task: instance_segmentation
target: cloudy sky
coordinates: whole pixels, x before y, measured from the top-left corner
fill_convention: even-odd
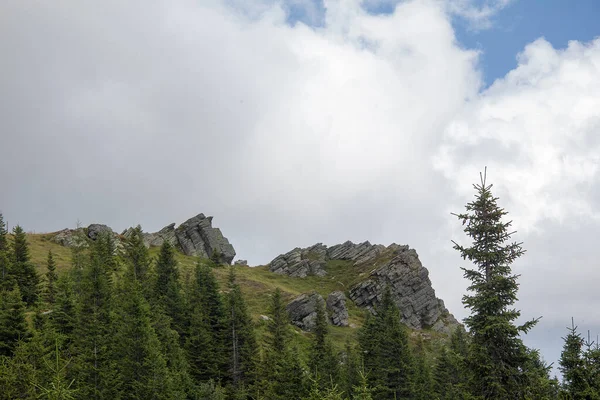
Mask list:
[[[600,38],[600,5],[596,0],[535,2],[522,0],[324,0],[80,1],[4,0],[0,7],[0,208],[11,226],[19,222],[28,231],[51,231],[101,221],[119,231],[138,222],[149,232],[202,212],[212,216],[242,258],[259,265],[292,248],[321,242],[331,245],[347,240],[408,244],[417,250],[438,294],[459,319],[467,315],[460,301],[467,283],[458,267],[465,266],[450,241],[468,242],[453,216],[474,194],[472,186],[485,166],[501,205],[508,210],[527,253],[513,268],[521,277],[519,306],[525,318],[544,316],[525,341],[542,350],[548,362],[556,360],[572,315],[582,330],[600,334],[598,241],[600,236]]]

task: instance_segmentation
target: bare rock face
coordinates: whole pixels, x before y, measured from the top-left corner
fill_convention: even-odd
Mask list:
[[[108,234],[109,235],[114,236],[115,234],[111,228],[106,225],[98,224],[92,224],[88,226],[87,231],[87,235],[89,239],[94,240],[95,240],[100,236],[104,234]]]
[[[212,228],[212,217],[205,217],[203,213],[198,215],[188,220],[175,229],[174,233],[179,247],[184,254],[194,256],[199,256],[209,258],[216,252],[223,263],[230,264],[235,256],[235,251],[233,247],[223,235],[219,228]]]
[[[428,270],[421,263],[415,250],[405,246],[398,246],[395,257],[389,262],[373,271],[368,279],[351,288],[350,297],[357,306],[366,308],[374,314],[386,288],[390,288],[395,302],[400,310],[403,323],[412,328],[417,329],[430,328],[437,331],[450,333],[459,323],[445,307],[443,301],[437,298],[428,275]]]
[[[310,293],[308,294],[301,294],[289,303],[286,308],[291,320],[291,323],[305,331],[310,331],[314,329],[316,322],[317,313],[316,312],[317,302],[323,303],[324,301],[323,297],[316,293]]]
[[[65,229],[58,232],[50,240],[54,242],[66,247],[74,247],[79,246],[83,248],[88,247],[87,239],[86,241],[85,236],[82,228],[77,229]]]
[[[350,241],[345,242],[345,243],[333,246],[326,250],[328,259],[350,260],[354,261],[354,265],[363,264],[375,260],[387,248],[382,245],[373,245],[367,241],[359,244],[355,244]]]
[[[270,264],[270,270],[276,273],[302,278],[311,275],[323,276],[327,274],[323,268],[326,262],[326,246],[320,243],[305,249],[296,248],[285,254],[276,257]]]
[[[326,300],[327,310],[329,315],[329,319],[332,324],[338,326],[348,326],[348,320],[349,316],[348,311],[346,305],[346,298],[343,292],[339,291],[335,291],[330,293]]]

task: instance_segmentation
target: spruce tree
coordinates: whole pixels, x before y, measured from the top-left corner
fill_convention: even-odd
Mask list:
[[[229,291],[226,297],[226,305],[227,311],[226,316],[227,336],[226,340],[229,357],[229,368],[228,368],[230,379],[234,387],[238,389],[252,384],[252,378],[255,368],[255,360],[257,353],[257,345],[251,316],[248,310],[239,285],[236,280],[235,271],[234,266],[230,267],[229,282]]]
[[[186,328],[185,303],[179,278],[179,273],[178,264],[175,258],[175,250],[169,242],[165,241],[161,246],[158,258],[155,265],[155,272],[156,278],[152,298],[155,307],[162,309],[171,321],[171,326],[179,335],[181,340],[184,341]]]
[[[13,230],[13,238],[11,250],[12,265],[11,269],[23,297],[23,301],[28,305],[32,305],[38,300],[39,294],[39,287],[40,279],[35,267],[30,259],[30,253],[26,235],[23,229],[17,225]]]
[[[146,287],[146,283],[149,281],[150,265],[151,265],[149,253],[144,243],[142,227],[139,225],[133,229],[132,234],[127,239],[124,244],[125,252],[125,259],[128,265],[128,274],[132,275],[135,280],[141,283],[142,287]]]
[[[355,387],[362,385],[362,378],[366,379],[366,375],[361,367],[361,360],[357,351],[347,339],[343,356],[342,366],[340,372],[340,378],[342,382],[342,387],[346,397],[350,398],[353,396]],[[368,384],[365,380],[365,385],[369,385]]]
[[[12,356],[19,342],[28,338],[29,334],[25,317],[25,306],[18,286],[16,284],[11,291],[4,290],[0,291],[0,356]]]
[[[111,345],[112,365],[118,376],[116,380],[116,386],[121,399],[139,400],[152,399],[162,399],[169,400],[173,398],[172,389],[173,385],[167,370],[167,365],[163,357],[158,337],[151,323],[150,308],[142,292],[141,283],[136,280],[125,279],[124,289],[120,294],[117,301],[114,335]]]
[[[48,304],[53,305],[56,299],[56,282],[58,278],[56,271],[56,266],[51,249],[48,253],[47,262],[47,268],[46,277],[47,283],[45,293],[45,299]]]
[[[369,316],[365,324],[359,333],[359,342],[363,355],[365,369],[368,375],[369,383],[373,390],[375,398],[380,399],[411,398],[414,394],[413,384],[414,374],[414,364],[408,340],[407,328],[401,324],[399,310],[393,301],[389,287],[385,291],[381,302],[377,308],[375,316]]]
[[[0,290],[11,290],[14,285],[15,280],[11,273],[11,265],[9,255],[9,244],[7,234],[6,226],[4,222],[2,214],[0,212]]]
[[[71,340],[73,331],[76,324],[77,315],[76,308],[76,296],[71,276],[68,274],[63,274],[58,278],[56,286],[56,295],[54,307],[50,317],[51,324],[56,331]]]
[[[110,358],[109,347],[113,334],[112,329],[112,301],[113,287],[111,275],[111,270],[115,262],[111,260],[113,256],[110,247],[109,238],[102,235],[92,244],[89,262],[84,267],[79,291],[81,295],[77,306],[77,321],[73,333],[75,349],[77,355],[74,366],[76,374],[75,376],[80,397],[88,399],[100,399],[112,396],[115,382]]]
[[[328,337],[329,331],[324,302],[322,298],[318,297],[316,304],[316,315],[315,326],[313,330],[314,337],[312,341],[309,353],[309,357],[308,366],[311,373],[315,376],[315,380],[320,384],[320,388],[324,389],[329,386],[332,381],[337,381],[339,372],[338,361],[331,343]]]
[[[465,233],[473,240],[471,246],[465,247],[454,242],[454,249],[458,250],[463,258],[473,263],[474,269],[462,268],[465,277],[471,282],[468,291],[473,294],[463,295],[463,304],[471,310],[471,315],[464,320],[472,335],[472,340],[469,364],[473,374],[475,394],[487,399],[506,399],[522,397],[527,384],[523,369],[528,360],[528,355],[519,335],[526,332],[534,326],[537,320],[533,320],[519,326],[515,325],[515,320],[520,317],[520,312],[512,307],[517,298],[518,283],[517,278],[511,271],[511,264],[525,253],[520,244],[516,242],[508,243],[513,233],[509,229],[512,223],[503,221],[508,212],[496,205],[498,199],[491,194],[492,185],[487,185],[485,175],[481,175],[481,183],[473,185],[476,191],[475,199],[466,205],[466,213],[454,214],[463,224]]]
[[[559,363],[559,368],[563,376],[563,390],[572,400],[581,400],[588,399],[587,395],[589,394],[591,390],[583,354],[584,338],[577,332],[577,328],[572,320],[572,326],[568,330],[568,334],[564,339],[564,344]]]
[[[6,223],[4,222],[4,218],[2,213],[0,213],[0,252],[7,251],[9,247],[8,242],[7,236],[8,232],[7,233]]]

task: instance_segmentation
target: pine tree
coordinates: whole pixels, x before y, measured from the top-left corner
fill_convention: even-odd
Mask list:
[[[12,265],[12,271],[23,297],[23,301],[28,305],[34,304],[38,300],[39,294],[39,287],[40,279],[35,267],[31,262],[29,247],[25,233],[21,227],[17,225],[13,230],[13,239],[11,251]]]
[[[563,338],[564,344],[559,363],[559,368],[563,376],[563,390],[574,400],[588,400],[587,396],[591,390],[586,369],[583,353],[584,338],[577,332],[577,328],[572,320],[572,328],[567,328],[569,332],[567,336]]]
[[[415,365],[413,381],[414,383],[414,391],[413,398],[416,400],[430,400],[433,396],[433,380],[431,368],[427,360],[427,356],[422,338],[419,338],[416,344],[414,351]]]
[[[289,318],[279,287],[273,295],[269,312],[270,318],[267,322],[267,334],[265,340],[265,353],[261,365],[261,380],[256,383],[254,392],[259,391],[259,395],[265,398],[276,400],[298,399],[303,397],[305,393],[304,374],[300,364],[297,349],[291,348]]]
[[[175,258],[175,250],[169,242],[165,241],[160,249],[159,256],[156,261],[155,270],[156,278],[154,285],[152,300],[155,306],[163,310],[170,319],[173,328],[179,335],[182,342],[185,338],[186,324],[185,309],[185,300],[183,296],[179,275],[178,264]]]
[[[9,247],[8,242],[7,236],[8,232],[7,233],[6,223],[4,222],[4,218],[2,213],[0,213],[0,252],[7,251]]]
[[[112,365],[118,376],[116,385],[121,398],[133,400],[159,399],[172,400],[172,382],[167,370],[167,365],[163,357],[158,337],[151,323],[150,308],[142,292],[141,283],[136,280],[125,279],[124,289],[119,295],[116,313],[114,335],[111,345]],[[135,279],[135,275],[130,278]]]
[[[348,340],[345,345],[345,350],[344,350],[342,367],[340,373],[340,377],[343,385],[342,387],[347,398],[351,398],[354,393],[355,387],[362,385],[362,378],[366,379],[366,375],[361,367],[361,360],[355,348],[354,349]],[[369,385],[365,380],[365,386]]]
[[[28,338],[29,334],[25,317],[25,306],[18,286],[16,284],[12,291],[0,290],[0,355],[8,356],[12,356],[19,342]]]
[[[358,384],[353,387],[352,400],[373,400],[372,391],[369,386],[367,378],[364,371],[360,371],[359,375],[360,379]]]
[[[124,244],[125,252],[125,259],[128,265],[128,274],[132,275],[135,280],[141,283],[143,288],[149,280],[150,265],[151,265],[149,253],[144,243],[142,227],[139,225],[133,229],[132,234],[127,239]]]
[[[337,381],[339,369],[337,357],[334,352],[333,347],[328,337],[329,331],[323,298],[317,297],[316,305],[315,309],[316,313],[315,327],[313,330],[314,336],[309,353],[309,357],[308,366],[311,373],[316,377],[316,381],[319,382],[321,389],[328,387],[332,381]]]
[[[55,303],[56,295],[56,282],[58,278],[56,271],[56,266],[51,249],[48,253],[47,262],[47,267],[46,278],[47,282],[45,294],[45,299],[48,304],[52,305]]]
[[[378,399],[412,398],[414,390],[413,388],[414,364],[408,342],[408,335],[405,328],[400,321],[399,310],[393,301],[389,287],[385,291],[381,302],[377,308],[375,316],[369,316],[359,335],[359,343],[363,353],[364,365],[368,374],[369,384],[373,389],[374,397]]]
[[[75,292],[72,279],[69,274],[63,274],[58,278],[56,286],[56,295],[54,308],[50,316],[50,320],[51,324],[56,331],[70,340],[75,326],[77,317],[76,306]]]
[[[74,366],[76,374],[75,376],[80,398],[91,399],[100,399],[113,396],[114,382],[113,369],[110,363],[109,346],[112,336],[112,299],[113,289],[111,275],[111,271],[114,261],[110,260],[113,256],[109,249],[110,245],[107,238],[100,236],[92,245],[89,262],[84,267],[79,291],[81,294],[77,309],[77,321],[73,333],[75,349],[77,355]]]
[[[510,265],[524,253],[520,243],[507,243],[514,232],[509,231],[512,222],[502,222],[507,213],[497,205],[497,198],[492,196],[491,189],[492,185],[487,185],[485,176],[481,175],[481,184],[474,185],[476,192],[475,200],[466,205],[466,213],[455,214],[465,227],[464,231],[472,238],[471,247],[465,247],[454,242],[454,248],[459,251],[462,257],[475,265],[475,269],[463,268],[465,278],[471,281],[468,291],[473,293],[463,296],[463,304],[471,310],[471,315],[465,319],[465,323],[472,333],[472,340],[469,364],[473,373],[475,394],[479,395],[486,399],[505,399],[522,397],[527,383],[523,368],[528,361],[528,354],[519,336],[521,332],[525,333],[534,326],[537,320],[530,321],[518,327],[514,323],[521,313],[511,307],[517,299],[517,276],[512,274]]]
[[[229,282],[229,291],[226,298],[226,302],[227,312],[226,316],[227,336],[227,345],[229,356],[229,375],[234,387],[238,389],[243,386],[247,386],[252,384],[252,377],[255,367],[255,361],[257,353],[257,347],[251,315],[249,313],[239,285],[236,281],[235,271],[234,266],[230,267]]]
[[[219,287],[214,275],[209,267],[198,262],[196,266],[196,274],[189,301],[191,316],[188,336],[186,340],[186,348],[190,362],[190,372],[199,382],[211,379],[218,381],[224,378],[227,374],[228,360],[229,356],[226,349],[225,338],[227,332],[225,314],[222,300],[219,291]]]

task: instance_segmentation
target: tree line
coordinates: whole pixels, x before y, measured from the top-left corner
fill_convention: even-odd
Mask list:
[[[354,342],[347,342],[341,350],[331,341],[324,302],[317,303],[315,324],[308,347],[300,345],[289,322],[283,295],[278,288],[272,292],[265,326],[259,326],[251,317],[233,266],[226,286],[221,288],[214,274],[218,258],[198,261],[190,279],[181,278],[174,248],[166,241],[155,258],[151,257],[143,241],[142,229],[138,226],[118,250],[112,236],[102,235],[88,245],[82,236],[72,249],[72,268],[58,276],[53,253],[48,253],[46,274],[41,277],[32,263],[26,233],[17,225],[9,236],[0,213],[0,399],[268,399],[347,400],[412,399],[417,400],[500,399],[600,399],[600,351],[597,344],[584,339],[573,324],[566,334],[559,364],[564,380],[550,379],[550,368],[536,350],[525,347],[520,337],[536,324],[536,319],[519,326],[514,323],[521,313],[512,306],[517,299],[518,281],[509,266],[524,253],[520,243],[511,242],[510,222],[504,222],[506,214],[483,177],[475,186],[475,199],[466,205],[465,213],[456,214],[471,242],[468,247],[455,243],[455,248],[473,267],[463,269],[465,278],[471,282],[462,302],[472,313],[446,342],[434,346],[421,339],[411,339],[410,330],[401,323],[400,313],[389,288],[385,290],[374,314],[368,315]]]

